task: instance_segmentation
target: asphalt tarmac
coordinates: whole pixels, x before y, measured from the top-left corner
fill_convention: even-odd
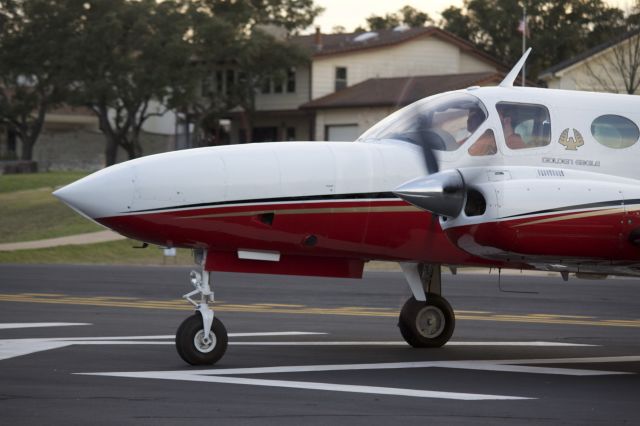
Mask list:
[[[164,267],[61,266],[0,266],[0,423],[15,425],[133,424],[140,425],[235,425],[510,424],[640,424],[640,281],[620,278],[594,281],[503,274],[501,292],[497,275],[444,275],[442,292],[456,310],[457,324],[451,343],[441,349],[412,349],[402,341],[396,325],[398,311],[410,293],[400,272],[368,272],[363,280],[346,280],[235,274],[215,274],[216,313],[230,333],[230,346],[224,358],[212,368],[193,368],[183,363],[173,347],[173,333],[191,309],[179,296],[189,291],[188,268]]]

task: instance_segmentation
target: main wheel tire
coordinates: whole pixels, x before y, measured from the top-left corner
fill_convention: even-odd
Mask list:
[[[406,342],[412,346],[417,348],[434,347],[440,347],[447,343],[452,335],[455,327],[455,317],[454,312],[449,303],[443,297],[430,293],[426,295],[427,302],[418,301],[412,296],[404,305],[401,311],[398,324],[401,333]]]
[[[228,337],[226,329],[221,321],[216,317],[214,317],[209,337],[210,341],[204,340],[204,334],[202,317],[198,312],[184,320],[177,330],[175,340],[177,352],[184,361],[192,365],[211,365],[217,362],[225,354],[228,344]]]

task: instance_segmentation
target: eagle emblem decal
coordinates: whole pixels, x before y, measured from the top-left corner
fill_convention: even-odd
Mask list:
[[[562,145],[568,150],[576,151],[578,147],[584,145],[584,140],[580,132],[576,129],[571,129],[573,133],[572,137],[569,136],[570,129],[568,128],[561,133],[558,143]]]

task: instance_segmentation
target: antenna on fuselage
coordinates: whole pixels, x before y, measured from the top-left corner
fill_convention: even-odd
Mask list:
[[[528,48],[527,50],[516,64],[506,76],[503,80],[499,85],[499,87],[513,87],[513,84],[525,63],[527,58],[529,55],[532,49]]]

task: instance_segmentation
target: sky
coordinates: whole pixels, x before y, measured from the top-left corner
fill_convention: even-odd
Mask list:
[[[317,18],[314,25],[321,27],[322,32],[327,33],[332,32],[332,28],[339,25],[344,26],[347,32],[353,31],[356,27],[365,25],[367,16],[376,15],[382,15],[395,12],[405,5],[411,5],[417,9],[428,13],[430,17],[437,22],[440,18],[440,12],[450,6],[462,7],[463,0],[315,0],[315,4],[325,8],[324,13]],[[608,4],[628,10],[629,5],[634,3],[630,0],[605,0]]]

